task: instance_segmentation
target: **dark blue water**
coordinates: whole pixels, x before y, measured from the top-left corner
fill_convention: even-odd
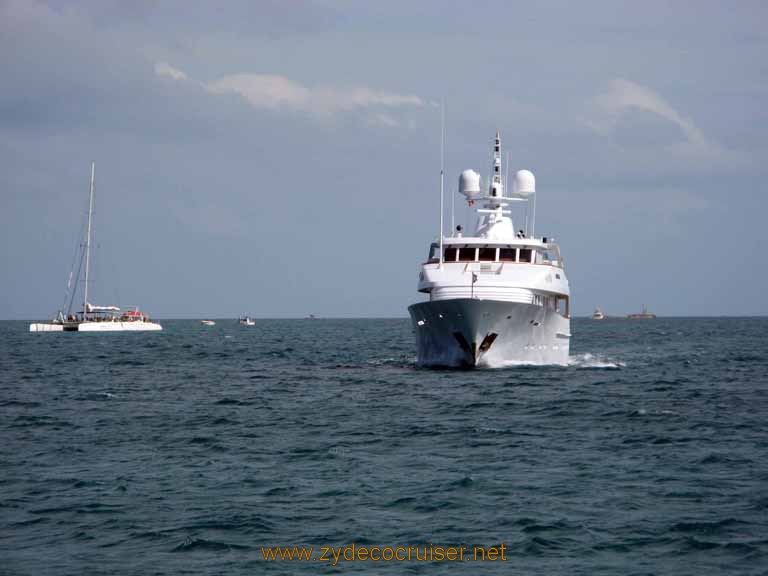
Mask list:
[[[162,334],[29,334],[25,323],[0,321],[0,573],[8,574],[766,574],[768,564],[768,319],[574,320],[571,366],[468,371],[427,371],[413,367],[414,343],[408,320],[262,320],[253,328],[222,320],[211,329],[190,321],[167,321]],[[506,546],[505,562],[378,562],[264,561],[261,546],[349,546]]]

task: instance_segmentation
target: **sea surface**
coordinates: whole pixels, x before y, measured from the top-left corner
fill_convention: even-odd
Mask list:
[[[417,369],[409,320],[260,320],[251,328],[226,319],[209,328],[194,321],[166,321],[160,334],[29,334],[24,322],[0,322],[0,574],[58,575],[141,574],[568,574],[768,574],[768,318],[660,318],[652,321],[574,319],[570,366],[463,371]],[[295,546],[344,547],[505,546],[505,561],[381,561],[263,560],[262,546]]]

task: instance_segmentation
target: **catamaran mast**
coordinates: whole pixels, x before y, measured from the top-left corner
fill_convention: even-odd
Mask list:
[[[95,162],[92,162],[90,189],[88,219],[86,241],[85,247],[86,251],[85,283],[84,292],[83,317],[85,320],[88,309],[88,292],[89,272],[90,250],[90,246],[94,193]]]

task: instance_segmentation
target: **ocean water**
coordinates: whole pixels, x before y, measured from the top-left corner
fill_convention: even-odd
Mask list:
[[[416,369],[413,335],[408,320],[261,320],[252,328],[222,319],[211,329],[192,321],[167,321],[161,334],[29,334],[23,322],[0,322],[0,574],[719,574],[767,574],[768,563],[768,318],[718,319],[672,318],[643,321],[574,319],[571,366],[466,371]],[[296,546],[345,547],[505,546],[505,560],[425,561],[263,560],[263,546]]]

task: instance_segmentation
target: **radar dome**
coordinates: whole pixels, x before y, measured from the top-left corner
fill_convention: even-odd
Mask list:
[[[525,170],[519,170],[514,174],[513,189],[513,194],[519,197],[526,198],[534,194],[535,194],[535,178],[532,172]]]
[[[470,169],[462,172],[459,179],[459,192],[469,199],[472,199],[479,195],[481,190],[480,185],[480,173]]]

